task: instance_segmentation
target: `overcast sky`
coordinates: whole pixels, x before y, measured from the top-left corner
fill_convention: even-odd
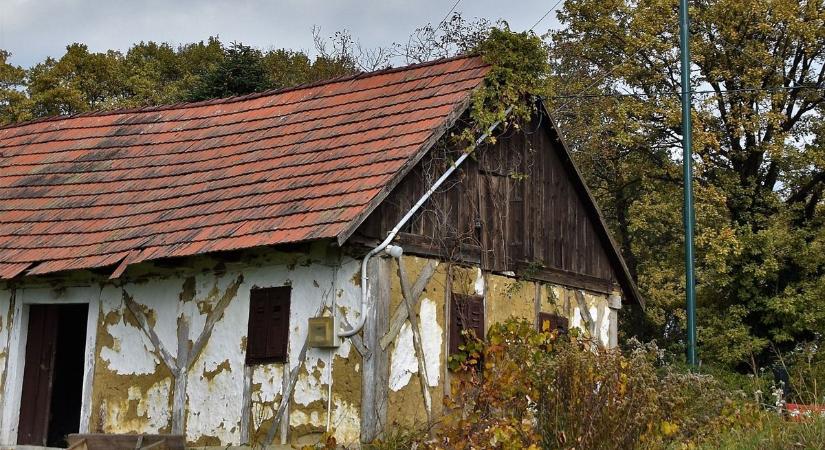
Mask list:
[[[60,57],[66,45],[73,42],[86,43],[93,52],[111,49],[126,50],[132,43],[149,40],[177,44],[205,40],[211,35],[219,35],[223,42],[237,41],[264,49],[275,47],[312,51],[311,26],[320,25],[323,35],[328,36],[337,30],[347,29],[365,46],[387,45],[405,40],[415,28],[429,22],[438,23],[454,4],[456,0],[426,0],[412,1],[390,0],[133,0],[0,0],[0,47],[12,52],[12,64],[28,66],[49,56]],[[556,0],[461,0],[456,9],[468,18],[477,17],[506,20],[514,30],[528,29],[556,4]],[[541,32],[558,25],[552,12],[535,29]]]

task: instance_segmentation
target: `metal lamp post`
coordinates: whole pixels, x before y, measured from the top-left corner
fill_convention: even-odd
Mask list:
[[[692,97],[690,79],[690,64],[688,6],[687,0],[680,0],[679,17],[681,64],[681,80],[682,90],[681,95],[683,146],[684,209],[685,255],[685,265],[687,328],[687,361],[690,366],[695,367],[697,363],[696,348],[696,333],[695,312],[696,308],[693,241],[695,220],[693,204],[692,179],[692,141],[691,108]]]

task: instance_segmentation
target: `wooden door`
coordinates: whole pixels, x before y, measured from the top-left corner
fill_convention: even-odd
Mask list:
[[[24,375],[18,433],[18,444],[45,446],[47,441],[52,388],[53,384],[59,313],[58,305],[30,305],[25,359]]]

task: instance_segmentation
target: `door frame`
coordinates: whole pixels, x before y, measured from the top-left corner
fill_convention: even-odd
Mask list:
[[[7,446],[17,445],[20,412],[29,318],[29,306],[33,304],[88,304],[88,312],[86,328],[86,341],[84,357],[84,368],[79,433],[88,433],[91,413],[92,390],[97,332],[97,324],[100,312],[102,288],[87,285],[57,289],[49,287],[16,287],[15,304],[11,305],[13,317],[8,336],[8,352],[6,366],[6,380],[3,388],[2,405],[0,420],[0,445]]]

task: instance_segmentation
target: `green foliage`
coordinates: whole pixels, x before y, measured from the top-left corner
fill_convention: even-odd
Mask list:
[[[772,0],[710,0],[690,3],[693,88],[715,92],[695,96],[693,116],[694,128],[698,325],[701,359],[745,370],[772,364],[776,351],[786,353],[801,341],[810,341],[825,329],[825,211],[823,201],[825,186],[825,120],[825,9],[820,1]],[[549,34],[553,75],[549,82],[551,109],[617,236],[648,305],[644,328],[624,331],[657,341],[677,353],[684,337],[684,282],[681,161],[677,156],[681,139],[677,0],[570,0],[558,16],[565,28]]]
[[[84,44],[70,44],[61,58],[48,58],[27,70],[7,63],[10,53],[0,50],[0,125],[40,117],[81,113],[87,111],[138,107],[231,96],[296,85],[356,72],[355,63],[349,56],[334,53],[312,59],[303,52],[277,49],[266,52],[238,43],[225,46],[214,36],[207,41],[183,45],[176,48],[164,43],[144,42],[133,45],[125,54],[115,51],[100,53],[90,52]]]
[[[745,395],[728,391],[715,377],[684,372],[663,364],[662,352],[654,346],[634,344],[626,352],[605,349],[573,332],[568,335],[536,331],[530,322],[511,321],[491,327],[486,342],[477,341],[462,361],[458,356],[453,374],[452,398],[445,400],[446,416],[431,432],[432,437],[404,432],[406,446],[415,443],[423,448],[588,449],[643,449],[678,448],[702,443],[729,429],[734,424],[761,419],[757,404],[745,401]]]
[[[199,74],[205,73],[223,59],[224,50],[220,42],[215,38],[211,38],[206,42],[193,43],[174,48],[168,44],[160,44],[152,42],[136,44],[127,51],[122,62],[125,74],[124,83],[127,94],[125,99],[121,102],[123,106],[134,107],[174,103],[185,99],[194,88],[199,79]]]
[[[696,448],[703,450],[779,450],[796,449],[819,450],[825,448],[825,419],[818,419],[801,422],[790,422],[777,415],[771,414],[761,414],[746,423],[737,423],[727,430],[714,437],[713,441],[709,440]]]
[[[25,70],[18,66],[14,66],[8,63],[10,53],[0,49],[0,124],[21,120],[25,120],[29,118],[28,111],[29,107],[27,98],[23,90],[25,86],[25,78],[26,74]]]
[[[67,46],[65,54],[59,59],[48,58],[43,62],[33,67],[28,73],[28,91],[32,104],[32,117],[38,117],[65,114],[74,114],[94,109],[105,109],[113,107],[125,96],[121,80],[120,54],[112,51],[105,53],[90,53],[84,44],[74,44]]]
[[[263,91],[270,87],[270,81],[267,76],[263,58],[263,53],[259,50],[239,43],[233,42],[225,51],[222,59],[202,75],[190,96],[190,100],[202,100],[214,98],[221,98],[246,94]]]
[[[570,335],[536,331],[532,322],[511,320],[491,327],[486,341],[475,340],[463,354],[455,356],[452,377],[452,397],[445,400],[446,416],[431,430],[395,429],[372,448],[389,449],[413,448],[446,449],[493,448],[504,449],[618,449],[717,448],[815,448],[823,442],[823,420],[812,420],[797,424],[776,413],[768,375],[747,376],[715,368],[711,373],[692,373],[679,366],[668,364],[666,354],[654,345],[629,344],[625,351],[605,349],[572,331]]]
[[[530,100],[535,96],[541,94],[545,85],[544,80],[549,70],[547,49],[541,39],[531,32],[512,33],[506,26],[502,28],[492,27],[488,36],[475,49],[492,68],[485,79],[485,86],[474,93],[471,115],[476,130],[485,130],[498,121],[520,119],[526,122],[534,111],[534,103]],[[505,114],[508,107],[513,107],[512,116],[506,119]]]

